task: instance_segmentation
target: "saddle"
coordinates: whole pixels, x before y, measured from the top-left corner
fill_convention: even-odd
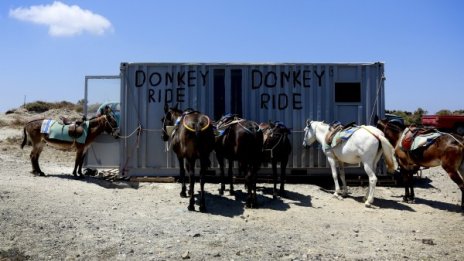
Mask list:
[[[417,137],[424,136],[430,134],[435,133],[438,131],[434,128],[420,128],[415,126],[411,126],[405,130],[403,134],[403,138],[401,141],[401,146],[403,150],[408,151],[413,150],[412,146],[414,142],[414,141]]]
[[[81,137],[84,133],[84,128],[82,125],[82,123],[86,121],[86,117],[84,115],[82,119],[83,120],[80,120],[72,121],[67,118],[63,116],[60,116],[61,121],[62,119],[63,127],[64,129],[64,126],[68,126],[68,135],[73,138],[77,138]]]
[[[215,129],[215,134],[216,136],[220,136],[224,135],[225,131],[234,123],[236,123],[244,120],[237,115],[239,114],[230,114],[230,113],[222,116],[220,120],[214,125]]]
[[[330,145],[331,144],[332,144],[333,139],[338,132],[345,130],[354,126],[356,126],[355,122],[352,122],[346,125],[342,125],[339,121],[336,121],[330,124],[329,131],[326,136],[325,139],[326,144]]]

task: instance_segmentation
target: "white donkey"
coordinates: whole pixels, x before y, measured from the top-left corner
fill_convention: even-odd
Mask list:
[[[349,139],[342,141],[334,147],[327,146],[325,139],[330,127],[327,123],[316,121],[307,121],[306,123],[303,145],[306,147],[312,145],[316,140],[322,145],[323,151],[327,158],[330,165],[335,186],[335,191],[334,195],[339,198],[340,188],[337,175],[337,163],[339,164],[340,170],[340,175],[343,185],[342,196],[346,196],[348,192],[347,189],[343,164],[345,163],[356,164],[362,162],[365,171],[369,178],[369,188],[365,198],[365,206],[370,207],[374,199],[374,191],[377,181],[375,173],[376,166],[383,152],[388,170],[391,174],[396,168],[396,162],[394,156],[394,150],[392,146],[384,136],[383,132],[372,126],[362,126],[356,131],[352,135]]]

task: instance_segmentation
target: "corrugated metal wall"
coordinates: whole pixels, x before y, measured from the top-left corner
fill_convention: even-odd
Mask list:
[[[121,100],[122,104],[121,127],[122,135],[131,136],[124,140],[121,149],[121,173],[131,176],[136,175],[152,176],[159,175],[178,175],[176,156],[171,152],[165,152],[165,144],[161,139],[161,119],[164,114],[163,110],[165,102],[173,106],[178,104],[181,109],[193,108],[206,114],[216,120],[224,113],[239,113],[245,118],[258,122],[273,121],[282,121],[293,130],[292,137],[293,150],[289,164],[290,172],[317,174],[328,173],[326,158],[317,145],[308,150],[302,148],[303,134],[306,119],[321,120],[328,122],[339,120],[345,123],[353,121],[359,124],[370,124],[370,120],[373,115],[384,116],[384,102],[383,79],[384,65],[380,63],[352,64],[233,64],[139,63],[122,63],[121,68]],[[142,130],[141,136],[131,135],[140,125]]]

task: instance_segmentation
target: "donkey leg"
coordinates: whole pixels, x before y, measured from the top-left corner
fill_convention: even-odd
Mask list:
[[[45,175],[41,170],[39,164],[39,158],[41,153],[43,149],[43,144],[41,143],[39,144],[35,144],[34,143],[33,148],[30,154],[31,164],[32,162],[32,169],[33,167],[32,173],[41,176],[45,176]]]
[[[84,159],[86,155],[86,152],[84,152],[81,157],[78,165],[78,174],[81,176],[83,176],[82,169]]]
[[[442,166],[452,180],[457,184],[461,191],[461,206],[461,207],[464,212],[464,194],[463,195],[462,193],[464,193],[464,181],[460,174],[458,172],[454,167],[450,166],[444,165]]]
[[[217,158],[220,169],[220,182],[221,182],[219,190],[219,194],[222,195],[224,194],[225,188],[225,182],[224,159],[223,157],[218,155],[218,152],[217,154]]]
[[[188,197],[187,196],[186,192],[185,175],[185,171],[184,160],[183,158],[178,156],[179,167],[180,171],[180,175],[179,177],[181,185],[181,189],[180,196],[184,198]]]
[[[415,203],[414,186],[414,174],[411,170],[411,172],[408,172],[408,181],[409,191],[408,202],[411,203]]]
[[[365,206],[368,207],[370,207],[374,200],[374,191],[376,186],[377,180],[377,178],[374,171],[373,164],[369,164],[365,162],[363,162],[364,168],[369,178],[369,186],[368,191],[366,195],[367,197],[365,202]]]
[[[77,171],[80,164],[81,160],[83,157],[83,151],[78,150],[76,154],[75,163],[75,164],[72,174],[75,176],[73,177],[77,177]],[[80,176],[82,177],[82,172],[80,172],[79,175]]]
[[[201,159],[200,178],[200,190],[201,188],[200,197],[200,212],[206,212],[205,193],[204,189],[205,181],[206,169],[208,165],[208,158],[205,158]]]
[[[187,164],[187,170],[189,174],[189,197],[190,197],[188,209],[190,211],[194,211],[195,209],[194,205],[195,203],[194,194],[194,190],[195,176],[194,169],[195,161],[190,159],[188,159]]]
[[[277,161],[274,159],[272,159],[272,167],[273,183],[273,198],[276,199],[277,197]]]
[[[348,192],[347,185],[345,175],[344,167],[344,163],[342,162],[338,162],[339,164],[339,172],[340,178],[342,182],[342,194],[341,196],[345,198],[346,196],[347,198]]]
[[[228,163],[228,181],[230,185],[229,195],[231,195],[231,196],[235,194],[234,190],[233,179],[233,160],[229,160]]]
[[[287,197],[286,191],[285,191],[286,173],[286,168],[288,161],[287,159],[283,159],[281,162],[281,166],[280,181],[281,182],[280,187],[280,193],[279,193],[281,197]]]
[[[247,190],[247,194],[246,205],[247,208],[253,208],[253,204],[252,203],[253,199],[252,195],[253,187],[252,182],[253,184],[252,177],[252,171],[246,168],[245,167],[246,171],[245,182]]]
[[[400,168],[399,170],[403,181],[403,184],[405,193],[403,197],[403,202],[408,202],[410,196],[409,191],[409,178],[408,171],[405,169],[401,167]]]
[[[339,185],[337,172],[336,161],[331,157],[327,157],[327,159],[329,163],[331,168],[332,176],[334,183],[335,187],[334,196],[339,199],[343,199],[342,198],[339,194],[340,190],[340,186]]]

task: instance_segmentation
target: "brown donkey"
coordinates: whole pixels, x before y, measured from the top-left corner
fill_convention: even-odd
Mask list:
[[[190,199],[188,207],[189,211],[195,211],[194,203],[195,163],[198,158],[200,161],[200,212],[206,212],[204,187],[206,171],[210,164],[209,156],[214,148],[214,140],[215,142],[213,127],[209,117],[197,111],[189,110],[184,112],[175,107],[170,109],[166,104],[164,109],[165,115],[162,119],[163,129],[162,139],[166,142],[170,140],[173,151],[176,153],[179,162],[180,174],[180,180],[182,184],[181,197],[186,197],[184,158],[186,161],[186,168],[189,174],[189,182],[190,180],[189,193]]]
[[[61,140],[57,138],[52,138],[48,133],[42,133],[44,129],[44,122],[49,120],[43,119],[39,119],[28,122],[23,129],[23,141],[21,145],[22,149],[28,141],[32,144],[32,150],[30,154],[31,163],[33,168],[32,173],[41,176],[45,176],[44,172],[40,169],[39,162],[39,158],[45,144],[49,144],[56,148],[67,149],[75,149],[76,151],[75,166],[74,167],[73,174],[76,178],[78,173],[82,178],[82,165],[85,154],[90,145],[95,139],[99,135],[104,131],[115,136],[117,128],[117,122],[114,117],[112,111],[107,107],[102,115],[91,119],[86,123],[88,127],[87,136],[76,137],[82,134],[82,133],[76,135],[76,131],[69,126],[69,133],[71,137],[73,129],[74,131],[75,138],[67,138],[67,140]],[[62,130],[68,130],[68,126],[62,126]],[[79,138],[83,143],[77,141]]]
[[[403,133],[406,128],[400,124],[389,122],[386,120],[378,120],[377,127],[384,132],[386,137],[392,144],[395,148],[395,152],[405,184],[405,192],[404,201],[409,202],[414,202],[413,175],[421,167],[431,167],[440,166],[447,172],[449,176],[459,187],[461,191],[461,207],[464,211],[464,139],[458,135],[446,133],[441,133],[431,145],[422,147],[413,151],[408,150],[403,148],[401,144],[403,139],[402,138]]]

